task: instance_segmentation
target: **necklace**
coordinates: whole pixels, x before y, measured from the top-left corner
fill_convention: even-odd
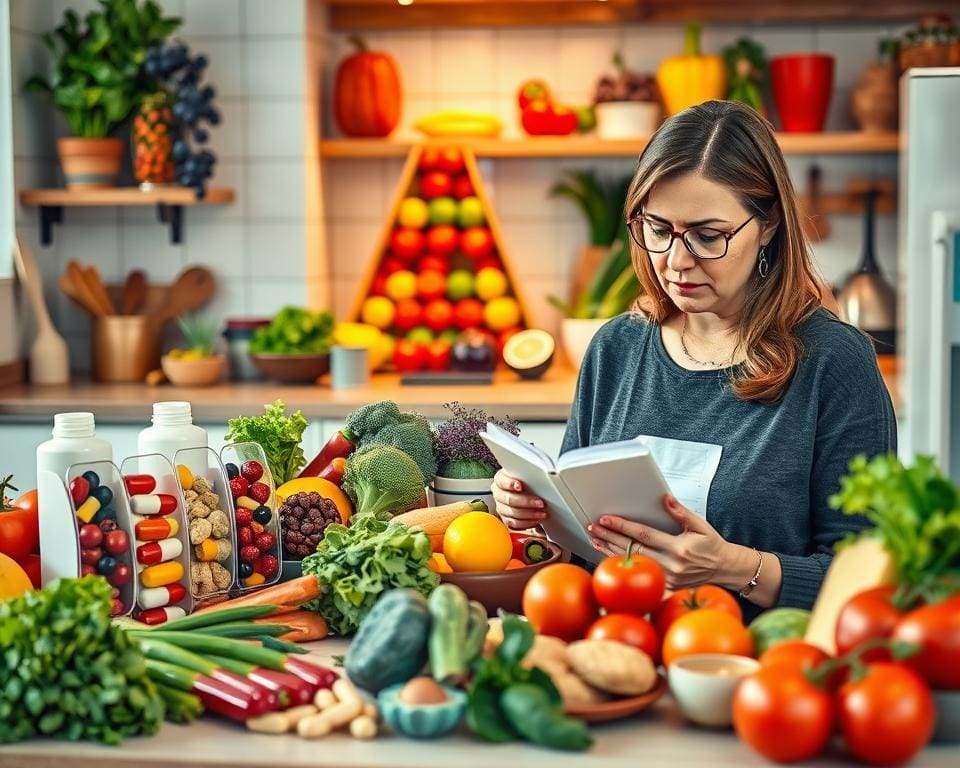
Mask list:
[[[723,360],[719,361],[709,360],[704,361],[696,358],[689,352],[685,340],[687,315],[684,314],[680,338],[682,351],[688,360],[700,366],[715,368],[722,368],[732,362],[733,357],[733,353]]]

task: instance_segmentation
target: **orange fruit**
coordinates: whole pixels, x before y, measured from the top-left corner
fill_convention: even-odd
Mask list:
[[[401,270],[390,275],[387,279],[385,286],[385,290],[388,297],[396,301],[403,299],[413,298],[416,294],[417,288],[417,279],[415,274],[408,270]]]
[[[701,653],[748,656],[754,656],[754,643],[749,631],[739,620],[727,613],[716,609],[705,608],[692,611],[675,620],[667,632],[663,642],[663,662],[666,667],[679,658]]]
[[[496,516],[490,513],[475,511],[460,516],[449,525],[444,535],[443,554],[454,572],[483,572],[504,570],[512,556],[512,542],[509,531],[504,523]]]
[[[491,300],[485,305],[483,315],[487,327],[494,331],[502,331],[519,324],[521,320],[521,314],[519,306],[515,299],[508,297],[499,297]]]
[[[361,318],[364,323],[371,325],[381,330],[388,328],[394,321],[396,309],[394,303],[388,298],[381,296],[371,296],[364,301],[361,310]]]
[[[33,589],[33,585],[25,571],[12,558],[0,553],[0,601],[20,597]]]

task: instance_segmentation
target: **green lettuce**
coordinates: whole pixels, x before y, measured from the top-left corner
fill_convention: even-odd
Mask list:
[[[263,448],[274,482],[278,486],[294,478],[307,461],[301,446],[301,440],[308,423],[299,410],[287,417],[283,401],[278,399],[274,403],[264,406],[264,414],[252,417],[240,416],[228,421],[229,430],[225,438],[228,442],[256,442]]]

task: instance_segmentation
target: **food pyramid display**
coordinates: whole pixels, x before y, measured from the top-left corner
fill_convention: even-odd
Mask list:
[[[452,366],[464,369],[484,367],[488,361],[497,362],[508,337],[528,327],[529,317],[507,261],[502,236],[472,153],[457,147],[414,146],[407,159],[394,201],[350,317],[375,326],[394,338],[393,363],[399,371],[446,370]]]

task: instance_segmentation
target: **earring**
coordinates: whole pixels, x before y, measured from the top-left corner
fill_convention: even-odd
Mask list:
[[[765,278],[769,271],[769,264],[765,254],[766,246],[761,246],[759,256],[758,271],[761,278]]]

